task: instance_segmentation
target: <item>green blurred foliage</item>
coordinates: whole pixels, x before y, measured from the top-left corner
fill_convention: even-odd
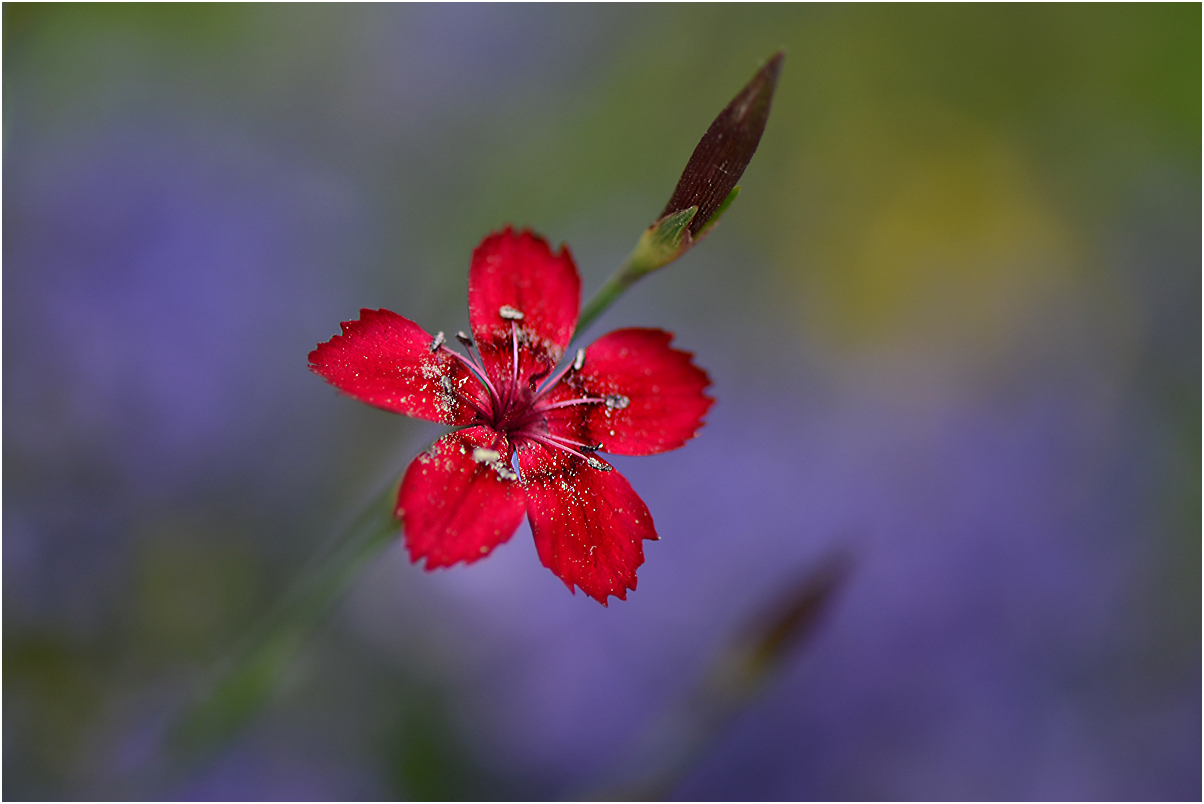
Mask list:
[[[214,652],[251,622],[262,603],[262,581],[257,558],[246,542],[192,523],[168,522],[156,527],[141,539],[141,555],[137,561],[136,641],[152,647],[157,661],[212,662],[216,657]]]
[[[102,711],[112,678],[108,668],[112,655],[101,646],[81,646],[63,634],[37,633],[13,635],[6,629],[4,651],[5,728],[21,732],[21,741],[8,740],[4,757],[5,767],[20,767],[19,779],[14,784],[5,786],[5,798],[29,798],[50,800],[69,797],[73,788],[85,781],[89,768],[80,760],[88,754],[85,737]]]
[[[395,719],[394,729],[385,741],[383,763],[388,769],[395,795],[406,800],[433,801],[508,800],[501,780],[492,777],[473,761],[473,754],[450,724],[451,718],[444,697],[445,693],[436,687],[415,685],[411,687]]]

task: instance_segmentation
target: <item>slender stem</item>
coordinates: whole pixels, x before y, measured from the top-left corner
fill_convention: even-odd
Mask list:
[[[270,697],[285,669],[362,569],[398,536],[398,526],[391,515],[395,484],[392,480],[362,508],[337,536],[303,568],[285,596],[275,605],[193,696],[167,734],[168,747],[185,767],[210,752],[235,734]]]
[[[574,337],[580,335],[628,289],[643,276],[645,272],[637,270],[633,264],[632,257],[629,256],[586,305],[579,318]]]

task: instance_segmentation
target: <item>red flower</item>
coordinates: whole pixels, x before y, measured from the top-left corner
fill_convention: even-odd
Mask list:
[[[390,411],[464,428],[444,436],[411,463],[400,486],[396,510],[412,561],[424,559],[426,570],[480,559],[511,537],[526,513],[541,561],[567,584],[606,605],[609,594],[622,599],[636,587],[636,570],[643,562],[642,540],[657,538],[650,513],[625,478],[595,454],[648,455],[678,448],[694,435],[713,401],[703,393],[710,381],[685,352],[670,348],[671,333],[655,329],[622,329],[604,335],[553,374],[575,330],[580,304],[580,279],[567,247],[554,254],[544,239],[526,230],[517,234],[508,229],[486,237],[473,253],[469,279],[469,312],[473,337],[457,334],[469,357],[447,348],[443,332],[433,337],[411,321],[386,310],[362,310],[359,320],[342,323],[343,332],[309,353],[310,368],[349,396]]]

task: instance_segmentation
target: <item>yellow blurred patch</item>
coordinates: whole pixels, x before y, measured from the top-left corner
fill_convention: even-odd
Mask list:
[[[963,130],[923,144],[873,142],[874,134],[842,143],[822,173],[826,187],[834,191],[835,201],[822,216],[825,226],[810,223],[817,252],[800,255],[807,265],[794,264],[810,322],[827,338],[844,347],[873,348],[887,344],[929,350],[953,347],[958,351],[1006,349],[1032,322],[1032,311],[1067,284],[1080,261],[1080,247],[1016,154],[1001,141]]]

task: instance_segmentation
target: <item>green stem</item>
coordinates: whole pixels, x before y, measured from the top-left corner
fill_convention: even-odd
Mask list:
[[[290,662],[340,598],[360,570],[398,536],[398,526],[392,516],[394,486],[391,481],[360,512],[326,551],[320,553],[302,570],[282,600],[266,616],[216,672],[177,721],[168,739],[171,748],[185,759],[201,756],[225,742],[267,701]]]
[[[633,269],[632,259],[630,255],[586,305],[581,314],[574,334],[574,338],[582,333],[620,296],[630,287],[644,275]]]

